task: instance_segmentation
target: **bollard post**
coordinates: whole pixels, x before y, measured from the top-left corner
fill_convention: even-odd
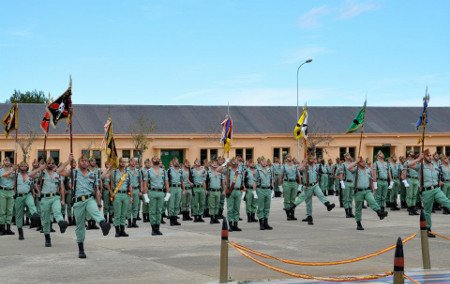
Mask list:
[[[218,283],[227,283],[228,281],[228,229],[228,225],[227,218],[223,217],[221,236],[221,241],[220,262],[220,282]]]
[[[403,278],[404,272],[404,261],[403,246],[401,238],[399,237],[397,241],[394,260],[394,266],[393,283],[396,284],[404,284],[404,276]]]
[[[429,248],[429,243],[428,238],[426,221],[424,212],[425,211],[421,210],[420,215],[420,222],[421,242],[422,253],[423,267],[425,269],[431,269],[430,257]]]

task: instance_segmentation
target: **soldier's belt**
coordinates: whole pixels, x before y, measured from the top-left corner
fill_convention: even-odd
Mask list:
[[[217,191],[221,191],[220,187],[219,189],[215,189],[211,188],[207,191],[212,191],[213,192]]]
[[[450,179],[445,179],[447,180],[443,180],[446,182],[450,182]]]
[[[128,191],[126,190],[124,191],[119,191],[116,193],[128,194]]]
[[[257,188],[264,189],[271,189],[271,187],[266,187],[260,186]]]
[[[418,177],[407,176],[407,178],[416,179],[418,179]]]
[[[83,202],[92,197],[94,196],[91,194],[89,195],[83,195],[76,198],[76,202],[80,202],[81,201]]]
[[[14,189],[12,188],[8,188],[0,186],[0,190],[10,191]]]
[[[284,181],[292,182],[296,182],[296,179],[284,179]]]
[[[351,180],[345,180],[345,182],[346,182],[350,183],[355,181]]]
[[[48,193],[46,194],[41,194],[41,199],[43,196],[43,198],[57,196],[61,195],[58,193]]]
[[[424,186],[423,191],[427,191],[432,190],[439,187],[437,186],[439,185],[434,185],[429,187],[425,187]]]
[[[378,178],[380,179],[377,180],[382,181],[387,181],[387,179]]]
[[[30,192],[26,193],[18,193],[17,196],[19,197],[23,197],[29,194]]]
[[[370,190],[372,189],[368,188],[360,189],[362,188],[358,188],[354,190],[357,192],[362,191]]]
[[[140,187],[138,185],[137,187],[133,187],[133,189],[140,189]]]
[[[204,186],[202,185],[195,185],[192,187],[197,188],[201,188]]]
[[[169,186],[174,187],[181,187],[181,184],[172,184]]]
[[[152,191],[162,192],[163,190],[164,189],[150,188],[151,192]]]
[[[317,182],[315,183],[304,184],[304,186],[309,187],[311,187],[317,185]]]

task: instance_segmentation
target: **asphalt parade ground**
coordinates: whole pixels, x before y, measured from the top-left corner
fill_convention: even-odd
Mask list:
[[[78,249],[75,239],[74,227],[69,227],[65,234],[60,234],[58,226],[53,224],[57,232],[52,234],[52,248],[44,248],[44,236],[33,229],[24,228],[25,241],[18,241],[17,228],[13,226],[16,236],[0,236],[0,283],[198,283],[217,283],[219,279],[219,260],[221,236],[221,224],[209,225],[209,218],[205,218],[205,223],[182,222],[181,226],[160,225],[163,236],[152,236],[149,223],[138,222],[139,228],[126,229],[130,237],[115,238],[113,228],[108,236],[103,237],[100,230],[89,230],[86,235],[85,248],[87,259],[78,259]],[[282,198],[273,199],[269,223],[274,229],[270,231],[259,231],[259,223],[247,223],[244,202],[241,206],[241,216],[244,220],[238,223],[243,232],[229,232],[229,240],[254,250],[280,258],[309,262],[326,262],[344,260],[371,254],[395,244],[398,237],[405,238],[417,232],[416,237],[404,244],[405,274],[421,283],[450,283],[450,241],[439,237],[429,240],[432,270],[422,271],[422,259],[419,229],[419,216],[408,216],[405,209],[393,212],[389,210],[389,216],[381,222],[371,208],[362,210],[364,231],[356,231],[355,220],[345,218],[345,211],[338,206],[330,212],[314,197],[313,209],[314,225],[308,225],[300,220],[305,217],[305,204],[301,204],[296,211],[297,221],[287,221],[282,206]],[[254,257],[270,266],[293,272],[320,277],[365,276],[393,271],[394,249],[383,254],[357,262],[330,266],[298,266],[256,256]],[[229,279],[234,282],[307,283],[320,283],[314,280],[294,278],[258,264],[244,256],[234,248],[229,247]],[[450,238],[450,216],[438,211],[432,217],[433,231]],[[392,283],[392,277],[374,280],[370,283]],[[337,196],[329,199],[337,204]]]

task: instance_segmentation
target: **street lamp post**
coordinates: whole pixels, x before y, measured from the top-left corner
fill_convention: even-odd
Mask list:
[[[306,61],[302,62],[299,66],[297,70],[297,99],[296,104],[297,120],[297,122],[300,117],[299,108],[298,84],[299,82],[299,71],[302,66],[307,63],[311,63],[312,61],[312,59],[307,59]],[[300,163],[300,140],[297,140],[298,160]],[[306,152],[306,149],[305,150]]]

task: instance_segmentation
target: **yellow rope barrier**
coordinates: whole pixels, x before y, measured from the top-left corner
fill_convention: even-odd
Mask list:
[[[443,239],[450,241],[450,238],[447,237],[439,234],[433,231],[430,231],[430,233]]]
[[[364,276],[346,277],[323,277],[315,276],[288,271],[268,264],[253,257],[243,250],[239,248],[234,244],[230,242],[230,246],[234,248],[244,256],[249,259],[261,265],[274,271],[298,278],[314,280],[333,282],[347,282],[356,281],[371,280],[378,279],[390,276],[394,273],[392,272],[386,272],[382,274],[368,275]]]
[[[404,274],[403,273],[403,277],[408,280],[414,284],[420,284],[420,282],[419,282]]]
[[[277,260],[281,262],[294,265],[305,266],[328,266],[346,264],[355,262],[363,260],[377,256],[385,253],[395,248],[396,244],[390,246],[386,248],[370,254],[350,259],[337,261],[323,262],[309,262],[286,259],[276,257],[260,252],[256,251],[234,242],[228,243],[232,246],[238,247],[240,249],[251,254],[259,256],[268,259],[272,259]],[[416,233],[409,236],[402,241],[404,244],[416,237]]]

